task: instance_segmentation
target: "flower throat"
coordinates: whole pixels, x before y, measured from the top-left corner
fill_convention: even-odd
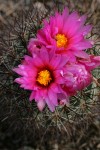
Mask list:
[[[38,83],[44,86],[49,86],[47,85],[51,83],[50,82],[52,81],[52,79],[50,71],[46,70],[43,70],[39,72],[37,78]]]

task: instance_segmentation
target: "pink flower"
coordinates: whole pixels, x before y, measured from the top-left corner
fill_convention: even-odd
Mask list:
[[[90,39],[86,39],[86,35],[91,31],[91,25],[84,25],[86,20],[86,16],[84,15],[80,17],[77,12],[72,12],[74,13],[69,14],[69,9],[65,8],[62,13],[55,12],[55,16],[51,16],[49,22],[44,20],[42,29],[38,30],[37,38],[31,38],[29,42],[27,47],[32,56],[25,56],[23,62],[18,67],[13,69],[17,73],[21,76],[14,81],[19,83],[22,88],[32,91],[30,97],[30,101],[35,100],[40,111],[42,111],[46,104],[48,105],[49,109],[53,112],[56,106],[61,105],[68,105],[70,96],[74,96],[77,92],[82,90],[90,84],[92,80],[92,76],[91,71],[98,66],[100,66],[100,56],[88,55],[84,50],[92,47],[93,43]]]
[[[100,68],[100,56],[89,55],[89,58],[87,59],[81,59],[77,60],[80,61],[78,62],[84,65],[89,72],[99,66]]]
[[[62,77],[62,73],[66,63],[66,59],[63,56],[55,54],[51,51],[48,55],[48,51],[44,48],[42,46],[40,53],[35,57],[31,57],[26,55],[22,64],[17,67],[19,68],[16,68],[12,69],[22,77],[15,79],[15,82],[19,83],[21,88],[27,89],[32,91],[31,95],[30,96],[30,101],[32,101],[34,99],[37,103],[38,108],[42,111],[45,105],[46,103],[52,112],[53,111],[54,111],[56,106],[58,106],[58,100],[60,100],[60,95],[59,97],[60,92],[63,96],[63,97],[67,99],[67,93],[64,92],[61,85],[64,84],[65,81],[63,75]]]
[[[42,46],[43,45],[41,41],[38,41],[38,39],[35,39],[31,38],[27,48],[28,48],[29,52],[34,55],[39,53]]]
[[[38,44],[40,43],[48,48],[48,50],[52,49],[52,48],[56,50],[56,53],[65,54],[66,54],[67,57],[73,61],[75,60],[75,56],[83,58],[88,58],[88,54],[86,54],[83,50],[87,49],[92,47],[93,42],[87,39],[85,39],[85,37],[91,30],[91,25],[87,25],[85,26],[84,24],[86,20],[86,16],[84,15],[80,17],[77,12],[74,12],[70,14],[68,8],[65,8],[61,14],[57,12],[56,12],[55,16],[51,16],[49,21],[48,23],[45,19],[44,22],[44,24],[42,29],[38,30],[37,37]],[[28,50],[30,51],[34,51],[34,41],[36,41],[36,39],[31,39],[29,42],[28,46]],[[30,46],[31,45],[33,46]]]
[[[82,90],[90,84],[92,80],[92,76],[86,69],[84,65],[78,63],[76,64],[71,64],[66,66],[67,69],[64,70],[65,74],[64,74],[66,82],[65,80],[65,84],[63,88],[64,91],[68,91],[66,92],[70,94],[68,95],[75,95],[77,91],[78,91]]]

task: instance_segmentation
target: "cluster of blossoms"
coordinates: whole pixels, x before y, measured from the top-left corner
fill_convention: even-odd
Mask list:
[[[21,76],[14,81],[19,83],[22,88],[33,91],[30,96],[30,101],[35,100],[40,111],[42,111],[46,104],[48,105],[49,109],[53,112],[56,106],[60,105],[64,105],[69,103],[69,98],[74,95],[79,91],[82,90],[90,84],[92,80],[91,70],[100,65],[100,56],[96,56],[87,54],[85,50],[93,47],[93,41],[85,38],[85,37],[92,29],[91,25],[84,25],[86,20],[86,16],[84,15],[80,17],[78,13],[74,12],[70,14],[68,8],[65,8],[62,13],[56,12],[54,16],[51,16],[49,21],[43,19],[43,27],[37,31],[37,38],[30,38],[27,48],[30,54],[29,56],[27,55],[24,56],[24,60],[22,62],[18,67],[13,69],[17,73]]]

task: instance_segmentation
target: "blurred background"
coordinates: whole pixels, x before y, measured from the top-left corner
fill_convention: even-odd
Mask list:
[[[44,18],[46,13],[48,14],[48,10],[51,14],[57,9],[61,9],[67,5],[70,11],[77,10],[81,14],[85,13],[88,17],[88,22],[94,26],[93,30],[92,34],[93,34],[92,38],[97,42],[96,48],[98,51],[97,55],[100,54],[100,0],[37,0],[0,0],[0,150],[100,150],[100,103],[98,103],[97,112],[98,110],[97,116],[94,109],[94,112],[97,118],[88,118],[87,121],[79,126],[77,122],[75,126],[68,125],[66,128],[62,123],[62,128],[59,128],[59,124],[57,127],[56,125],[52,126],[49,119],[46,123],[47,114],[40,115],[40,118],[37,117],[38,113],[33,116],[33,105],[31,105],[25,97],[28,97],[29,93],[24,93],[23,90],[17,87],[15,88],[13,84],[13,79],[11,69],[13,62],[12,55],[7,55],[8,51],[11,53],[8,42],[10,46],[10,40],[3,40],[7,38],[9,39],[9,31],[13,30],[13,28],[16,23],[15,18],[17,18],[17,26],[18,24],[18,16],[20,19],[21,12],[27,16],[27,13],[25,13],[33,10],[34,7],[38,12],[38,16],[37,20],[41,19],[41,13],[43,14],[42,18]],[[36,116],[38,121],[41,117],[42,123],[38,124],[35,120]],[[100,76],[100,68],[97,75],[99,79]],[[99,101],[100,99],[100,87],[98,91],[99,95]],[[19,34],[21,30],[18,29]],[[21,91],[22,95],[20,96]]]

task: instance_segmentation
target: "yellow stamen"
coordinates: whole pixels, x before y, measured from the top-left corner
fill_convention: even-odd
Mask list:
[[[65,35],[63,34],[57,34],[56,36],[57,46],[58,48],[65,47],[66,46],[68,41]]]
[[[43,70],[39,72],[38,75],[37,80],[39,84],[46,86],[49,84],[52,79],[51,76],[50,71],[46,70]]]

